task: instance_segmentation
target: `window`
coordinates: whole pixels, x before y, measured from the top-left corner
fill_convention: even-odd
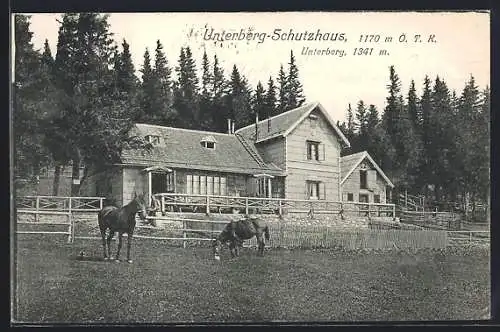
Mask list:
[[[308,181],[306,182],[307,192],[307,198],[310,199],[325,199],[325,188],[324,183],[317,181]]]
[[[155,135],[147,135],[146,137],[146,141],[154,145],[158,145],[160,142],[160,137]]]
[[[367,189],[367,171],[365,170],[361,170],[360,173],[360,189]]]
[[[354,201],[353,194],[354,193],[348,193],[347,196],[347,201]]]
[[[320,143],[318,142],[311,141],[307,141],[307,160],[320,160]]]
[[[203,147],[209,149],[215,149],[215,145],[216,141],[214,137],[210,135],[202,138],[200,142]]]
[[[226,178],[217,176],[191,175],[186,175],[186,193],[189,194],[199,195],[197,194],[206,195],[226,195],[227,190],[226,185]]]
[[[375,196],[374,194],[374,203],[380,203],[380,195],[376,194]]]

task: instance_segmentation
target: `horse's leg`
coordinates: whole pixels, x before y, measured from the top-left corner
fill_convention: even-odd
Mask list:
[[[259,232],[259,233],[256,234],[256,236],[258,244],[258,254],[261,256],[263,256],[264,248],[264,241],[263,234]]]
[[[104,256],[104,260],[107,260],[108,258],[106,248],[106,234],[105,229],[101,228],[100,229],[102,240],[103,250]]]
[[[132,242],[133,240],[133,232],[129,232],[128,234],[127,247],[127,261],[128,263],[132,263],[131,257],[130,255]]]
[[[109,234],[107,238],[107,255],[108,259],[111,259],[111,240],[113,239],[114,235],[114,230],[113,232],[110,228],[109,233]]]
[[[120,252],[122,245],[122,238],[123,234],[124,233],[120,232],[118,234],[118,241],[119,239],[116,255],[116,259],[115,259],[118,263],[120,260]]]
[[[234,250],[235,246],[235,242],[233,241],[231,241],[229,247],[231,255],[234,259],[235,256]]]

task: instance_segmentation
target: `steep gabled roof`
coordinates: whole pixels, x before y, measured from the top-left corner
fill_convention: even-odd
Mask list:
[[[353,173],[356,168],[360,165],[363,160],[367,159],[373,166],[391,188],[394,188],[394,185],[385,174],[382,170],[368,153],[367,151],[364,151],[342,157],[341,158],[341,177],[342,175],[341,186],[345,182],[348,177]]]
[[[299,107],[264,120],[258,122],[257,125],[258,136],[256,141],[255,138],[255,123],[239,129],[235,132],[251,140],[260,143],[278,137],[285,137],[289,134],[313,111],[317,109],[323,114],[336,133],[347,147],[349,147],[350,143],[321,104],[317,102],[313,103],[309,103]],[[269,122],[270,122],[270,126],[268,127]]]
[[[160,137],[160,143],[154,146],[150,152],[140,149],[131,149],[122,151],[122,164],[145,166],[161,166],[171,168],[182,168],[248,174],[257,174],[264,173],[272,175],[284,175],[284,171],[275,165],[262,162],[246,148],[236,135],[159,126],[146,124],[136,124],[130,134],[142,136],[152,135]],[[209,139],[216,142],[215,149],[208,149],[202,146],[201,141]]]

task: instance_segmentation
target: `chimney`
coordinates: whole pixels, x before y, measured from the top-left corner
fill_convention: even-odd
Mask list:
[[[228,134],[231,134],[231,121],[228,117],[227,121],[228,129]]]
[[[255,139],[257,142],[258,138],[258,125],[259,119],[258,114],[256,111],[255,122]]]
[[[235,121],[233,120],[232,122],[231,133],[234,134],[235,130]]]

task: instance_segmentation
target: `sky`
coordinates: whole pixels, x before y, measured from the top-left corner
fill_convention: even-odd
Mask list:
[[[477,85],[482,89],[490,85],[490,18],[488,12],[464,12],[460,13],[374,12],[291,12],[287,13],[111,13],[108,21],[116,42],[120,45],[124,38],[129,43],[133,62],[137,71],[141,68],[146,47],[153,56],[157,39],[162,42],[170,67],[176,67],[181,47],[190,46],[200,72],[202,54],[205,49],[212,63],[215,53],[228,76],[234,64],[248,79],[254,89],[259,79],[266,88],[270,75],[275,81],[281,63],[287,71],[291,50],[295,56],[304,93],[308,102],[320,102],[335,120],[344,121],[348,104],[354,108],[360,99],[366,104],[374,104],[381,114],[385,105],[390,65],[394,65],[402,84],[403,95],[407,93],[410,82],[414,79],[419,95],[426,73],[433,80],[438,76],[446,81],[450,89],[460,93],[471,74],[475,77]],[[60,14],[30,14],[34,48],[42,49],[44,41],[48,39],[52,52],[55,57]],[[214,41],[215,35],[224,36],[225,40]]]

